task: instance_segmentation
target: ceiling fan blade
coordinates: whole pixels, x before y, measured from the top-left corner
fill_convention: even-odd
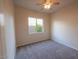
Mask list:
[[[61,3],[57,2],[54,2],[53,5],[59,5]]]
[[[39,6],[43,6],[43,4],[38,3],[35,5]]]
[[[35,5],[43,5],[39,3],[38,3]]]
[[[42,2],[40,3],[35,4],[38,5],[42,6],[46,1],[47,0],[42,0]]]
[[[46,0],[43,0],[39,3],[37,4],[42,4],[46,3]]]
[[[48,0],[43,0],[43,4],[44,3]]]

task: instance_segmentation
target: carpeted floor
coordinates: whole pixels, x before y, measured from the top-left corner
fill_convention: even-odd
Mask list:
[[[30,45],[17,48],[17,52],[16,57],[15,59],[78,59],[77,55],[77,51],[73,49],[60,44],[52,41],[50,39],[49,41],[45,41],[37,43]]]

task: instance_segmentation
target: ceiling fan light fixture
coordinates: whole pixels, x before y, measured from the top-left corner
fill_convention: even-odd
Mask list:
[[[59,5],[59,2],[58,1],[50,0],[43,0],[44,2],[40,4],[37,4],[43,7],[45,9],[49,10],[52,6],[53,5]]]
[[[45,4],[44,7],[46,9],[50,9],[51,8],[51,4]]]

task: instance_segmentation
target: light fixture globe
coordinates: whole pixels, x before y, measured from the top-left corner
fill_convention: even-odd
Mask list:
[[[45,4],[44,7],[46,9],[50,9],[51,8],[51,4]]]

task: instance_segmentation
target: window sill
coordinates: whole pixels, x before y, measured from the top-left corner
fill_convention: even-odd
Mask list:
[[[46,32],[31,32],[33,33],[28,33],[31,34],[42,34]]]

